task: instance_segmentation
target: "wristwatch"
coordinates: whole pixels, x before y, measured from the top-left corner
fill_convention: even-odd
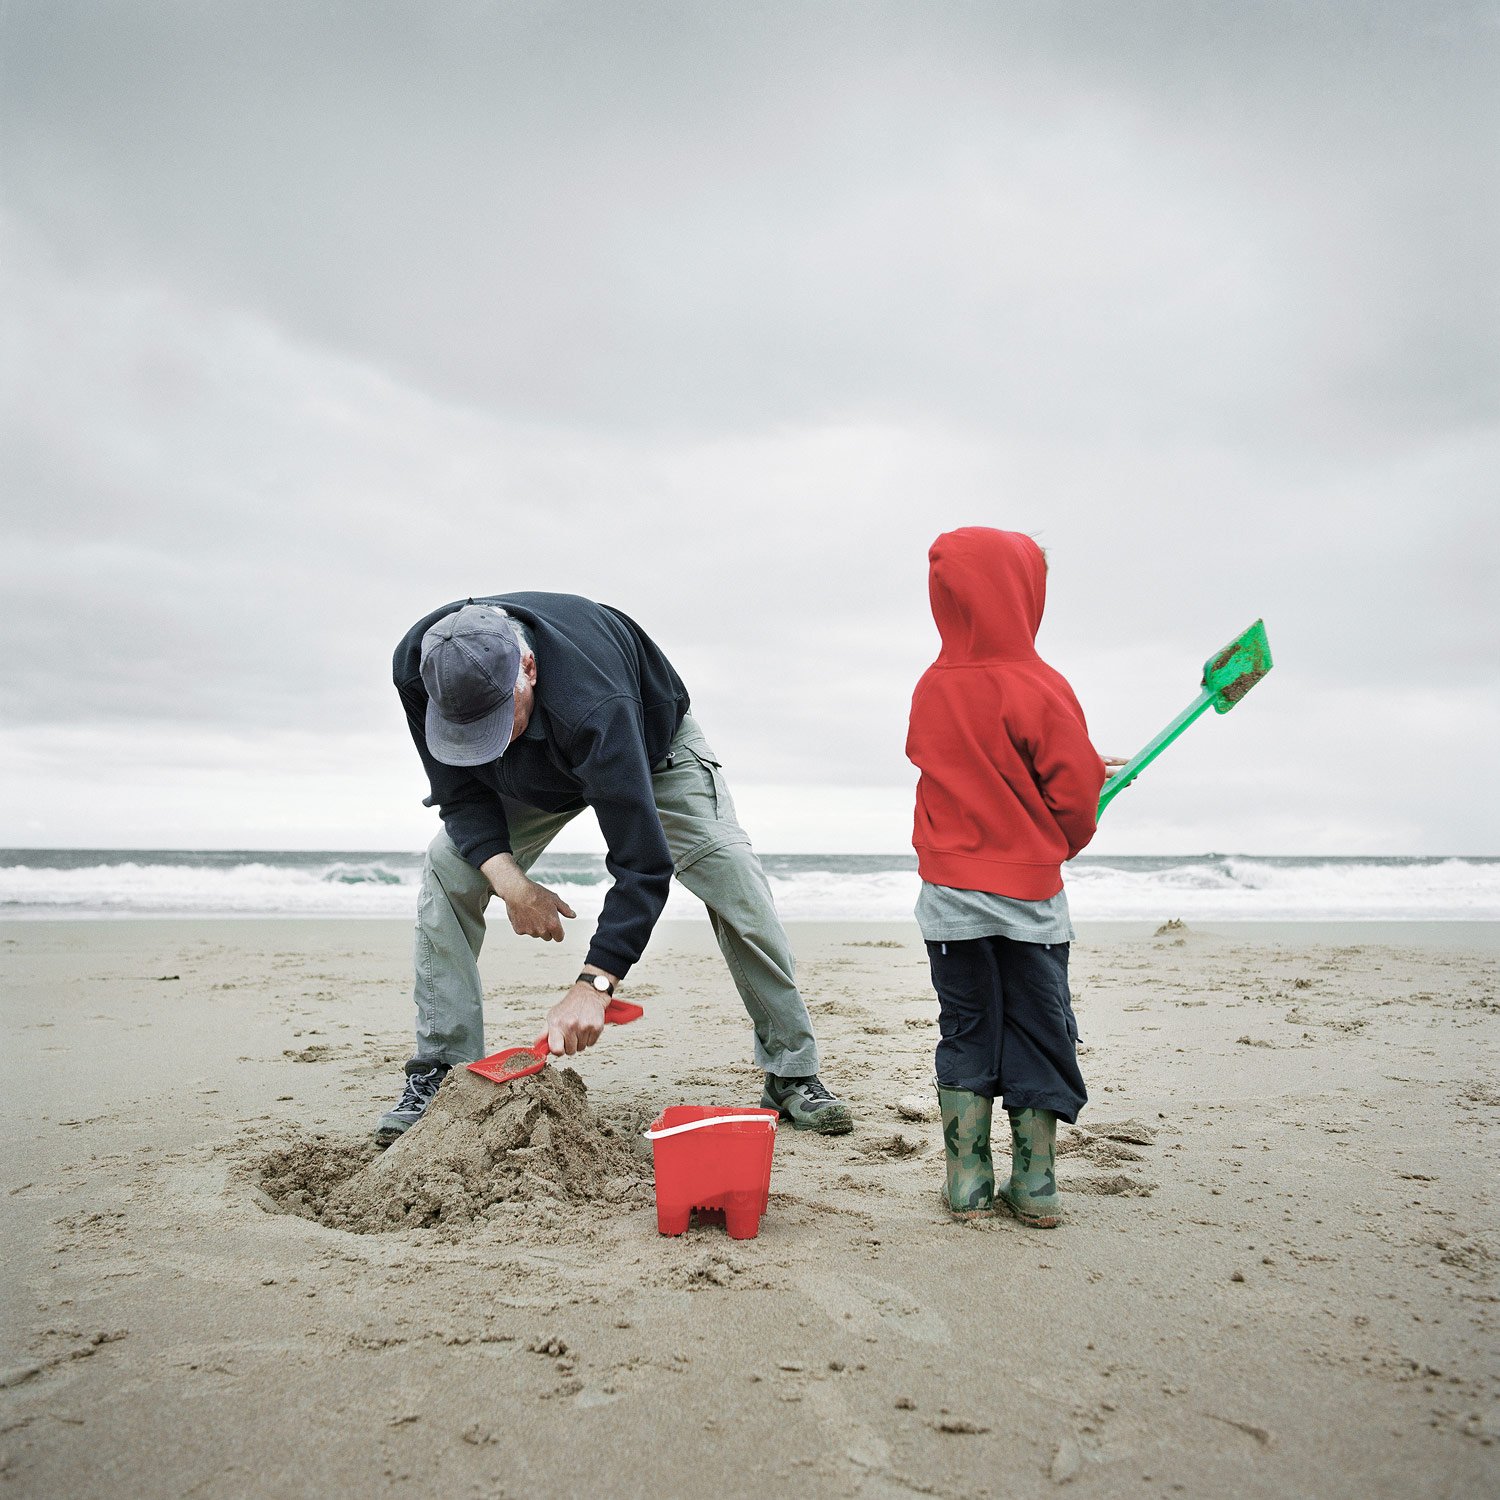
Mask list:
[[[606,976],[599,974],[594,974],[584,971],[577,976],[576,983],[585,983],[591,986],[599,994],[613,998],[614,994],[614,985]]]

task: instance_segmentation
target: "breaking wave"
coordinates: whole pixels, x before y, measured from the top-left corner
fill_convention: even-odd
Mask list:
[[[292,916],[412,917],[423,858],[414,853],[0,850],[0,917]],[[1331,858],[1204,855],[1185,857],[1080,858],[1066,872],[1074,920],[1162,920],[1168,917],[1216,921],[1381,920],[1500,920],[1500,858]],[[787,920],[904,921],[910,917],[919,882],[910,855],[768,855],[763,860],[778,908]],[[596,915],[610,884],[601,857],[589,855],[547,856],[532,874],[564,897],[583,919]],[[666,917],[694,917],[702,908],[675,884]]]

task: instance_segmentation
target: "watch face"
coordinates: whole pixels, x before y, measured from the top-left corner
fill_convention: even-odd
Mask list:
[[[609,981],[602,975],[593,976],[592,983],[594,988],[598,991],[603,992],[607,992],[609,988]]]

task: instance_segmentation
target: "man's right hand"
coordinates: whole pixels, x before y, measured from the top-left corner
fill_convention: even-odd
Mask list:
[[[575,918],[576,912],[553,891],[529,879],[510,854],[497,854],[480,867],[498,896],[504,901],[513,930],[520,935],[551,941],[563,941],[564,933],[560,917]]]
[[[508,915],[514,931],[520,935],[561,942],[565,939],[560,917],[575,918],[576,912],[551,889],[528,880],[525,890],[505,901]]]

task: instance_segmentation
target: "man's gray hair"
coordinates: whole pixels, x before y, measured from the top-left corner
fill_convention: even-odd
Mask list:
[[[521,622],[500,606],[489,606],[506,621],[520,649],[522,664],[527,654],[535,654]],[[518,688],[526,682],[523,665],[519,662],[516,683]]]

